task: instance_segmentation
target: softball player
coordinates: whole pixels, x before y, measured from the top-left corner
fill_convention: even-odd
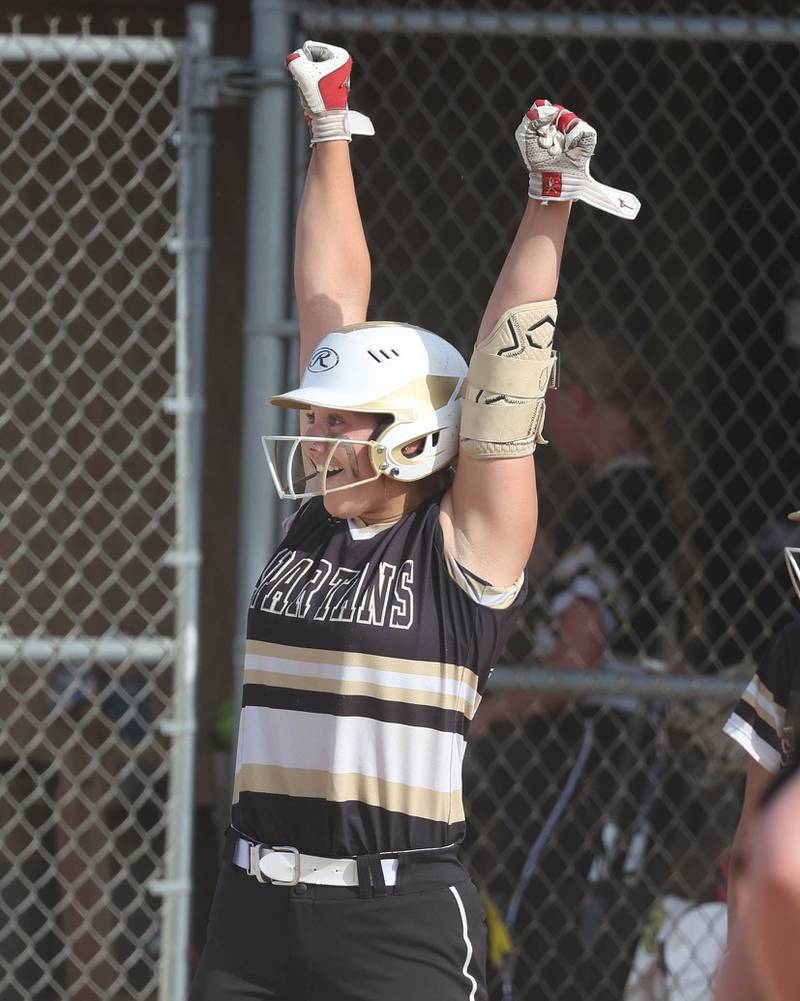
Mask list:
[[[460,771],[468,728],[525,591],[524,571],[538,524],[533,452],[542,441],[546,389],[554,383],[555,292],[571,200],[581,199],[622,216],[636,215],[636,199],[594,182],[587,167],[597,139],[594,130],[569,110],[537,100],[515,133],[531,180],[524,216],[481,323],[469,369],[452,345],[412,323],[366,323],[371,271],[348,158],[351,135],[373,133],[369,119],[347,108],[352,61],[346,50],[308,41],[286,60],[299,89],[310,131],[312,153],[297,225],[295,275],[301,333],[301,386],[271,401],[298,411],[301,434],[265,439],[270,474],[281,497],[303,499],[282,542],[256,584],[250,607],[232,818],[206,946],[192,989],[191,1001],[261,1001],[265,999],[472,1001],[485,998],[485,931],[478,895],[456,854],[465,829]]]
[[[797,750],[800,720],[800,618],[796,618],[778,633],[724,726],[724,731],[749,753],[744,798],[739,822],[732,846],[728,894],[728,916],[729,938],[737,917],[739,880],[742,858],[747,852],[747,845],[754,816],[761,800],[776,775],[786,770]],[[800,549],[788,546],[785,550],[786,565],[795,591],[800,600]],[[789,519],[800,523],[800,510],[789,515]]]
[[[728,951],[716,978],[714,1001],[794,1001],[800,991],[800,957],[795,946],[800,925],[800,865],[796,844],[800,831],[800,762],[798,736],[800,702],[797,669],[800,658],[800,619],[793,620],[778,635],[724,728],[750,755],[742,813],[732,851],[729,897]],[[795,592],[800,599],[800,548],[786,547],[785,558]],[[788,517],[800,522],[799,510]]]

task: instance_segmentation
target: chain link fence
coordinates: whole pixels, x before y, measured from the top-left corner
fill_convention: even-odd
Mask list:
[[[738,690],[791,608],[781,549],[793,538],[784,516],[797,506],[799,234],[792,193],[798,185],[798,24],[774,6],[718,5],[625,5],[608,14],[584,4],[574,17],[568,6],[480,3],[409,10],[395,4],[297,6],[297,39],[320,38],[348,46],[355,59],[352,106],[372,116],[377,140],[355,139],[352,149],[374,272],[372,317],[414,321],[446,336],[467,351],[523,208],[526,184],[512,132],[533,98],[548,97],[573,109],[599,128],[596,177],[639,194],[645,206],[634,225],[576,205],[561,278],[559,327],[564,373],[549,425],[554,444],[537,452],[542,511],[528,603],[503,660],[514,672],[493,679],[495,709],[473,742],[466,780],[471,821],[468,859],[488,898],[493,998],[655,1001],[705,999],[725,941],[724,857],[738,818],[744,758],[721,730]],[[603,642],[602,670],[568,676],[555,671],[577,634],[565,618],[568,608],[596,608],[603,616],[582,626]],[[565,427],[562,400],[591,405],[577,445]],[[625,442],[598,459],[610,419]],[[517,685],[515,699],[497,694]]]
[[[629,445],[614,458],[615,488],[571,453],[563,434],[538,453],[543,526],[531,566],[531,595],[493,684],[494,712],[474,741],[465,781],[471,824],[467,858],[487,897],[493,998],[705,1000],[724,937],[722,857],[737,818],[743,762],[720,729],[741,683],[790,608],[779,554],[791,537],[783,515],[795,507],[800,240],[792,196],[798,182],[798,24],[781,5],[724,3],[577,5],[446,1],[427,11],[398,3],[294,5],[296,37],[321,37],[349,46],[356,59],[353,106],[373,117],[379,139],[352,144],[375,272],[373,314],[422,323],[467,349],[525,201],[525,182],[511,134],[531,98],[549,95],[598,125],[600,179],[638,192],[646,206],[633,226],[576,206],[562,277],[560,334],[565,366],[560,400],[594,396],[624,423]],[[160,902],[148,890],[166,852],[168,711],[180,604],[177,577],[196,554],[177,531],[175,422],[200,401],[191,387],[173,419],[164,405],[176,392],[176,322],[181,311],[173,253],[178,151],[172,142],[178,103],[176,48],[163,39],[94,39],[87,26],[81,37],[0,35],[0,275],[3,353],[0,363],[0,536],[3,558],[0,708],[0,999],[167,997]],[[562,617],[571,597],[603,597],[604,671],[554,672],[567,640]],[[303,126],[297,117],[297,164],[302,166]]]
[[[175,257],[168,244],[175,232],[177,152],[171,140],[176,123],[178,90],[176,47],[162,38],[93,37],[87,24],[81,36],[0,35],[0,339],[0,519],[2,631],[0,637],[0,997],[5,1001],[58,998],[95,999],[155,997],[160,903],[147,890],[164,854],[167,748],[158,728],[171,693],[176,601],[175,576],[166,559],[175,539],[175,425],[164,404],[175,391]]]

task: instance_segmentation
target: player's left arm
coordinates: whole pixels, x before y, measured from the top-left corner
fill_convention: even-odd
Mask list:
[[[552,383],[555,364],[553,341],[557,311],[555,298],[572,199],[580,199],[615,214],[633,218],[638,210],[637,199],[595,182],[588,171],[596,140],[595,129],[564,107],[536,100],[516,131],[516,139],[529,174],[529,198],[524,215],[483,316],[470,366],[464,398],[459,458],[453,486],[442,505],[442,525],[446,545],[461,564],[494,585],[510,585],[518,578],[528,561],[536,533],[538,513],[533,451],[542,442],[546,390]]]
[[[504,407],[513,421],[518,410],[524,424],[521,443],[486,444],[482,455],[479,447],[473,452],[462,440],[454,482],[443,506],[443,529],[455,558],[475,574],[498,586],[513,584],[528,562],[536,533],[538,510],[534,457],[536,430],[528,425],[537,419],[536,403],[526,402],[517,407]],[[549,360],[555,321],[555,295],[571,205],[568,201],[551,205],[529,199],[519,227],[485,311],[476,341],[476,347],[487,340],[507,313],[526,303],[542,303],[541,315],[530,317],[540,328],[529,336],[527,316],[512,334],[506,319],[509,338],[524,339],[541,331],[548,345],[543,350]],[[471,364],[465,408],[478,396],[485,398],[489,395],[475,383],[475,354]],[[462,434],[468,426],[469,417],[462,419]],[[474,407],[481,407],[480,397]],[[508,436],[517,437],[515,429]],[[485,406],[487,413],[495,407]]]

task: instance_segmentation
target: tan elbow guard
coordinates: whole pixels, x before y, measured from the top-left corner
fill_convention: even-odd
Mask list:
[[[541,433],[545,415],[545,393],[548,388],[557,386],[557,354],[552,348],[557,312],[556,300],[524,304],[507,311],[501,316],[491,334],[476,346],[472,355],[467,376],[468,383],[462,403],[460,449],[477,458],[510,457],[533,454],[537,444],[547,444]]]

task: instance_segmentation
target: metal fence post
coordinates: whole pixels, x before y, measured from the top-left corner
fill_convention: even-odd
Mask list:
[[[167,839],[164,879],[152,888],[164,896],[159,998],[163,1001],[179,1001],[187,996],[190,929],[191,876],[196,716],[195,702],[198,647],[198,623],[201,567],[201,514],[203,423],[205,380],[206,291],[209,247],[209,209],[211,138],[211,115],[209,109],[196,107],[193,100],[197,62],[212,56],[215,12],[210,5],[199,4],[188,7],[187,37],[181,76],[180,109],[180,168],[178,193],[176,396],[171,408],[176,416],[176,528],[177,548],[170,556],[178,581],[177,625],[178,648],[171,718],[162,727],[171,740],[170,761],[171,786],[168,804]]]
[[[175,233],[177,154],[173,141],[177,120],[179,43],[154,31],[150,37],[128,36],[121,22],[113,35],[95,35],[87,17],[78,35],[53,23],[45,36],[26,33],[21,20],[0,36],[3,155],[0,213],[5,241],[0,260],[2,352],[0,380],[0,545],[2,549],[0,649],[0,998],[152,996],[156,990],[156,950],[161,902],[149,894],[151,877],[163,867],[166,770],[165,743],[156,732],[172,694],[177,593],[168,553],[187,550],[186,542],[176,543],[175,433],[166,398],[175,394],[175,271],[170,242]]]
[[[276,415],[271,414],[267,400],[282,389],[283,371],[282,331],[285,327],[288,307],[291,242],[289,224],[292,209],[291,162],[291,126],[287,84],[266,70],[281,66],[291,40],[289,6],[286,0],[252,0],[252,62],[259,72],[258,87],[253,96],[251,115],[246,294],[244,355],[243,360],[241,474],[237,609],[238,632],[234,643],[234,688],[239,689],[245,616],[252,587],[274,543],[279,504],[267,482],[260,436],[275,430]]]

